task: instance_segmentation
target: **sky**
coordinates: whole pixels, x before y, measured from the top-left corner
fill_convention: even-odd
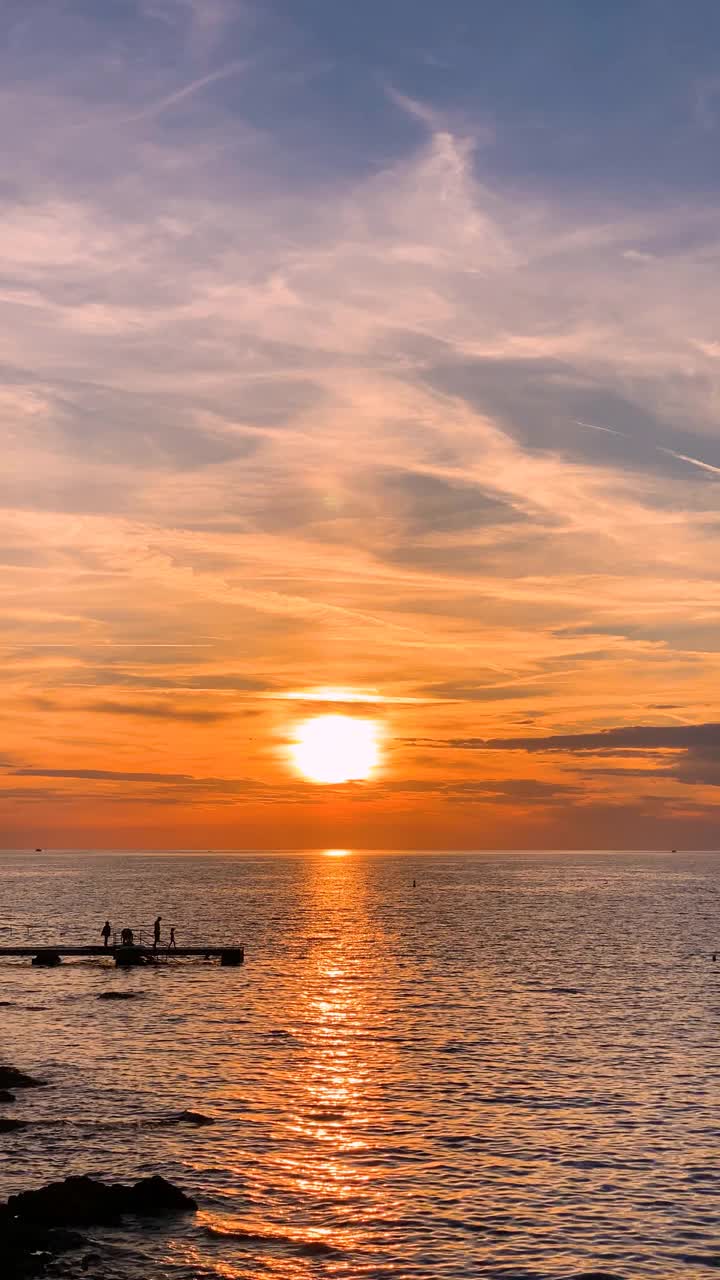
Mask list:
[[[0,524],[1,642],[0,843],[5,847],[711,848],[717,844],[720,777],[718,524],[720,369],[720,7],[712,0],[553,0],[368,0],[361,5],[312,0],[6,0],[0,15],[0,101],[4,124],[0,252]],[[321,784],[298,769],[292,747],[307,720],[328,713],[376,726],[381,759],[367,777]]]

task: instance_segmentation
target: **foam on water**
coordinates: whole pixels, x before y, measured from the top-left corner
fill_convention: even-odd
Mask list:
[[[569,1278],[703,1275],[720,1264],[720,1238],[716,1227],[719,968],[709,958],[718,945],[718,857],[567,855],[382,855],[327,858],[318,853],[299,856],[1,855],[4,943],[95,941],[104,920],[147,930],[158,911],[182,943],[245,941],[247,961],[241,970],[182,960],[158,969],[117,970],[108,962],[66,962],[55,970],[1,962],[0,1057],[50,1083],[3,1109],[31,1126],[0,1138],[2,1196],[80,1171],[128,1181],[157,1171],[190,1191],[202,1206],[197,1218],[93,1233],[109,1280],[280,1277],[435,1277]],[[97,1000],[108,992],[142,995],[140,1000]],[[184,1112],[202,1113],[212,1125],[182,1120]]]

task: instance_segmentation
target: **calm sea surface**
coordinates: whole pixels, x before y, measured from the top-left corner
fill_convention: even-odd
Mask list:
[[[125,1180],[160,1172],[197,1196],[199,1215],[148,1228],[97,1231],[104,1280],[355,1277],[458,1277],[701,1276],[720,1266],[720,966],[710,956],[720,944],[720,856],[627,855],[134,855],[0,853],[0,943],[96,941],[104,919],[150,932],[155,915],[176,926],[178,943],[245,941],[247,962],[240,970],[196,960],[123,973],[104,961],[69,961],[56,970],[33,970],[27,961],[0,962],[0,1058],[47,1079],[50,1088],[22,1093],[7,1113],[32,1121],[26,1132],[0,1137],[0,1196],[79,1171]],[[174,1119],[185,1108],[214,1117],[213,1127],[193,1128]],[[134,1001],[98,1001],[99,992],[135,991]]]

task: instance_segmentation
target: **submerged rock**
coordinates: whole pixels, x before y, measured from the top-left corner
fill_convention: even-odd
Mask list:
[[[338,1252],[338,1250],[328,1242],[320,1240],[313,1240],[311,1241],[306,1241],[299,1245],[297,1250],[300,1254],[308,1257],[330,1255]]]
[[[199,1126],[205,1126],[215,1124],[214,1118],[189,1110],[184,1110],[174,1117],[175,1121],[179,1123],[187,1123]]]
[[[13,1067],[5,1065],[0,1065],[0,1089],[8,1089],[38,1087],[44,1086],[45,1082],[36,1079],[24,1073]]]
[[[102,1183],[88,1176],[74,1176],[38,1189],[11,1196],[7,1202],[7,1209],[11,1216],[24,1222],[52,1226],[74,1226],[112,1223],[125,1214],[152,1216],[196,1210],[197,1204],[193,1199],[162,1177],[156,1176],[143,1179],[132,1186]]]
[[[7,1133],[27,1127],[27,1122],[7,1117],[0,1116],[0,1133]]]
[[[136,998],[140,993],[135,992],[115,991],[106,991],[98,994],[96,998],[100,1000],[128,1000]]]
[[[0,1092],[0,1103],[12,1103],[16,1101],[15,1095],[6,1090],[2,1089]]]

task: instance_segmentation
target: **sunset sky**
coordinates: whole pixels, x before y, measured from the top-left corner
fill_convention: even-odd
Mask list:
[[[263,0],[8,0],[2,7],[1,417],[2,713],[0,829],[3,846],[602,848],[707,847],[717,844],[720,777],[718,525],[720,484],[720,66],[720,6],[713,0],[553,0]],[[364,779],[315,782],[297,767],[298,725],[326,713],[371,722],[380,758]]]

